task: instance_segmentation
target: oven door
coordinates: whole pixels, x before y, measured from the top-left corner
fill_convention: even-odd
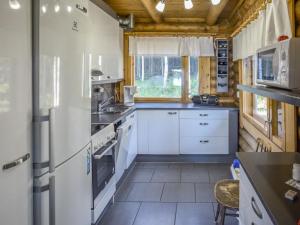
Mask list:
[[[262,51],[258,53],[257,74],[257,83],[269,85],[280,86],[281,81],[280,76],[279,70],[280,56],[280,48],[275,47],[270,49]]]
[[[94,201],[99,194],[105,187],[108,183],[114,174],[115,172],[115,148],[114,148],[118,141],[114,140],[113,140],[93,154],[92,169],[92,175],[93,197]]]

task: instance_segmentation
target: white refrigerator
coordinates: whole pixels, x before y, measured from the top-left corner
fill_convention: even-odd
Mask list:
[[[31,162],[32,156],[31,152],[32,146],[32,128],[31,123],[32,119],[31,68],[31,7],[30,0],[20,0],[16,1],[0,0],[0,225],[14,225],[19,224],[28,225],[32,225],[32,166]]]
[[[33,4],[33,45],[34,109],[34,225],[91,225],[91,204],[92,196],[90,135],[91,131],[91,101],[89,71],[89,57],[87,48],[88,0],[35,0]]]

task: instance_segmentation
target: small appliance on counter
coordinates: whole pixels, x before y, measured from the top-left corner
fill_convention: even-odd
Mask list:
[[[213,95],[209,95],[207,94],[205,95],[197,95],[192,97],[192,102],[195,104],[206,105],[210,105],[215,106],[213,105],[218,105],[219,101],[219,100],[218,96]]]
[[[124,105],[126,106],[130,106],[134,105],[134,96],[137,92],[137,87],[135,86],[124,86]]]

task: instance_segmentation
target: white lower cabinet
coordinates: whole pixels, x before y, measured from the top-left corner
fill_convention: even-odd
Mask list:
[[[183,154],[228,154],[229,150],[228,147],[228,137],[180,137],[180,153]]]
[[[139,154],[167,155],[174,155],[179,154],[179,118],[178,111],[164,110],[148,110],[143,111],[138,111],[138,146]]]
[[[228,111],[224,110],[181,110],[180,113],[180,154],[229,154],[229,115]]]
[[[188,154],[229,154],[229,113],[225,110],[175,110],[138,110],[138,153],[141,154],[165,155]]]
[[[240,197],[239,208],[240,206],[239,213],[240,225],[273,225],[273,223],[262,203],[247,177],[247,176],[245,172],[242,167],[241,169],[240,182]]]
[[[210,120],[200,119],[202,120],[196,119],[180,119],[180,136],[183,137],[197,137],[201,136],[208,137],[228,137],[228,130],[229,132],[228,125],[228,120]]]

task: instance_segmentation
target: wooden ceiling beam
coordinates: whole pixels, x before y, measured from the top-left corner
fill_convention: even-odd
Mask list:
[[[217,21],[220,15],[224,9],[229,0],[223,0],[217,5],[211,5],[207,15],[206,22],[207,24],[211,26],[216,24]]]
[[[143,5],[153,20],[154,22],[158,23],[162,22],[162,18],[160,14],[156,11],[155,5],[155,1],[153,0],[140,0]]]
[[[208,27],[206,23],[168,23],[165,22],[161,23],[136,23],[135,28],[133,32],[199,32],[216,33],[223,32],[221,33],[226,33],[230,34],[232,30],[227,26],[209,26]]]

